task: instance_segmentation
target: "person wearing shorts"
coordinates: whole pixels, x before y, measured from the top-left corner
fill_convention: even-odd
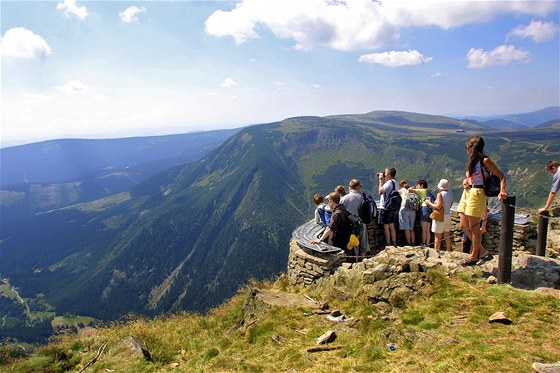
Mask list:
[[[413,245],[415,242],[415,233],[414,229],[416,217],[416,210],[408,210],[406,207],[406,203],[408,196],[409,190],[408,192],[409,186],[407,182],[402,179],[399,184],[401,188],[399,189],[399,193],[402,199],[401,207],[398,214],[399,229],[404,232],[406,243],[409,245]]]
[[[453,192],[449,190],[449,183],[447,179],[441,179],[437,186],[440,191],[437,196],[434,204],[427,199],[424,203],[428,206],[436,210],[443,210],[444,216],[444,221],[440,222],[432,219],[431,230],[435,235],[434,249],[441,250],[442,237],[444,238],[447,251],[452,251],[452,244],[450,235],[451,225],[451,207],[453,203]]]
[[[484,189],[484,182],[485,176],[482,174],[487,170],[500,179],[500,192],[497,198],[501,201],[507,198],[506,185],[506,177],[490,158],[484,154],[484,139],[480,136],[472,136],[465,142],[465,148],[469,157],[469,161],[463,183],[463,193],[458,206],[458,211],[460,215],[460,222],[461,228],[468,236],[472,242],[472,249],[470,255],[460,261],[460,265],[467,266],[476,265],[480,258],[483,251],[481,241],[482,237],[480,229],[480,222],[486,208],[486,197]]]
[[[429,206],[423,203],[424,201],[429,200],[429,194],[427,181],[423,179],[419,179],[415,188],[409,188],[409,192],[415,192],[418,197],[420,205],[420,209],[418,211],[417,218],[420,222],[421,228],[421,241],[422,247],[429,247],[431,240],[430,228],[431,226],[431,217],[430,219],[431,210]]]
[[[385,241],[386,245],[391,245],[396,246],[396,232],[395,223],[397,219],[398,210],[385,209],[385,202],[386,198],[393,190],[397,190],[398,185],[394,179],[396,175],[396,170],[393,168],[386,168],[384,172],[378,174],[379,182],[379,186],[378,191],[380,195],[379,219],[378,222],[383,225]]]

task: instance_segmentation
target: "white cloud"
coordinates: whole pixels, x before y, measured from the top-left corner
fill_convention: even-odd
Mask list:
[[[444,74],[441,72],[436,72],[435,74],[431,75],[431,78],[438,78],[443,76]]]
[[[433,58],[424,56],[416,50],[411,50],[407,51],[393,51],[378,53],[367,54],[359,57],[358,61],[373,64],[380,64],[389,67],[397,67],[415,65],[422,64],[430,62]]]
[[[131,23],[138,20],[138,19],[137,15],[146,12],[146,8],[144,7],[130,6],[122,12],[119,12],[119,16],[122,22],[129,23]]]
[[[508,41],[511,37],[530,38],[536,43],[539,43],[548,41],[554,39],[558,33],[558,26],[551,22],[547,22],[537,21],[533,20],[529,25],[525,26],[520,26],[511,31],[508,35]]]
[[[238,86],[238,83],[234,80],[228,77],[223,81],[220,86],[226,88],[230,88]]]
[[[514,63],[527,63],[531,62],[530,54],[526,51],[520,50],[511,45],[501,45],[491,51],[487,51],[480,49],[471,48],[467,54],[468,64],[468,68],[486,68],[494,66],[499,66],[508,65]]]
[[[51,49],[45,40],[40,36],[25,28],[18,27],[7,30],[1,40],[0,45],[3,57],[14,58],[41,59],[51,54]]]
[[[63,10],[64,15],[68,18],[72,14],[83,20],[89,15],[88,11],[86,7],[77,5],[76,0],[64,0],[56,5],[58,10]]]
[[[324,46],[344,51],[379,48],[398,39],[400,29],[418,26],[434,26],[446,29],[473,23],[484,22],[503,14],[511,13],[544,16],[556,9],[557,5],[555,1],[448,1],[444,3],[440,0],[407,1],[401,0],[349,0],[345,1],[327,0],[242,0],[230,11],[217,10],[206,21],[206,33],[217,37],[232,36],[238,45],[260,36],[259,31],[268,28],[276,37],[295,40],[294,48],[298,50],[308,50],[316,46]]]
[[[65,84],[66,85],[55,87],[55,88],[64,93],[69,94],[83,94],[88,92],[89,90],[87,86],[86,86],[78,80],[72,80]]]

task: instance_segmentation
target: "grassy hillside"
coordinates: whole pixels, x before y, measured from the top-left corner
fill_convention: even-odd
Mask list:
[[[64,335],[26,359],[14,360],[18,352],[0,348],[1,370],[7,372],[47,371],[52,372],[76,371],[92,360],[100,350],[104,352],[87,370],[94,372],[114,371],[143,372],[177,371],[182,372],[227,372],[231,371],[274,372],[278,371],[323,372],[341,371],[380,372],[422,371],[431,372],[474,372],[489,371],[528,372],[533,362],[553,362],[560,359],[560,339],[553,337],[560,334],[560,301],[550,296],[505,286],[489,285],[479,277],[449,278],[437,272],[429,272],[430,287],[415,301],[407,303],[388,316],[380,313],[357,288],[341,284],[336,289],[320,288],[312,289],[288,286],[283,275],[273,283],[254,283],[205,316],[186,313],[152,319],[141,318],[115,323],[76,335]],[[324,314],[315,314],[308,308],[273,308],[252,321],[241,324],[245,301],[254,287],[310,296],[358,321],[350,326],[329,321]],[[114,347],[127,336],[141,337],[151,355],[151,361],[116,352]],[[338,350],[310,353],[306,349],[316,346],[316,339],[328,330],[336,330],[337,338],[329,346],[341,346]],[[512,321],[511,325],[487,323],[489,316],[498,310],[505,312]],[[395,350],[389,350],[389,344],[394,344]]]

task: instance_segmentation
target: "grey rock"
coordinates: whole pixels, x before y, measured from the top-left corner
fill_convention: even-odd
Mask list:
[[[506,315],[505,313],[500,311],[501,312],[497,312],[490,316],[490,317],[488,321],[490,323],[501,323],[506,325],[510,325],[512,322]]]
[[[535,362],[532,365],[533,370],[538,373],[560,373],[560,362],[552,363],[548,364]]]
[[[336,338],[336,334],[334,331],[330,330],[328,331],[319,337],[317,339],[316,344],[319,345],[328,343],[334,341]]]
[[[127,356],[131,358],[140,358],[148,360],[151,360],[151,355],[144,342],[141,338],[133,336],[128,336],[122,340],[111,349],[110,354],[113,355],[123,355]]]

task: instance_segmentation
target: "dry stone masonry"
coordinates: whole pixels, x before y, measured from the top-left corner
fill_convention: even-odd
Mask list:
[[[395,248],[390,247],[377,255],[373,258],[367,259],[362,263],[355,264],[345,263],[347,261],[343,252],[324,252],[314,251],[312,244],[301,244],[302,238],[306,235],[301,233],[307,230],[315,235],[316,227],[305,228],[304,226],[298,228],[298,233],[290,243],[290,248],[287,273],[291,284],[300,284],[309,285],[317,283],[320,279],[333,275],[341,270],[346,270],[350,267],[362,269],[362,275],[366,278],[377,276],[376,280],[383,280],[378,272],[370,273],[372,268],[362,268],[366,266],[370,266],[369,261],[385,256],[388,250],[399,258],[404,257],[401,271],[395,273],[408,272],[424,272],[429,268],[436,265],[442,267],[448,273],[463,269],[458,263],[459,259],[463,257],[461,241],[462,232],[460,228],[458,212],[452,211],[452,228],[453,252],[438,252],[432,249],[422,249],[418,247],[407,246]],[[525,257],[536,252],[537,228],[536,224],[529,219],[519,219],[520,223],[515,223],[513,238],[513,257]],[[488,264],[497,267],[497,258],[499,250],[500,227],[501,221],[499,216],[490,214],[487,224],[487,231],[483,237],[483,246],[496,257],[493,262]],[[370,247],[377,253],[384,244],[383,228],[374,222],[368,226],[368,235]],[[559,274],[553,270],[548,282],[554,288],[560,288]],[[404,237],[398,236],[398,242],[404,242]],[[486,268],[492,274],[493,268]],[[535,264],[539,259],[531,259]],[[310,233],[305,238],[311,239]],[[418,238],[421,232],[416,232]]]

